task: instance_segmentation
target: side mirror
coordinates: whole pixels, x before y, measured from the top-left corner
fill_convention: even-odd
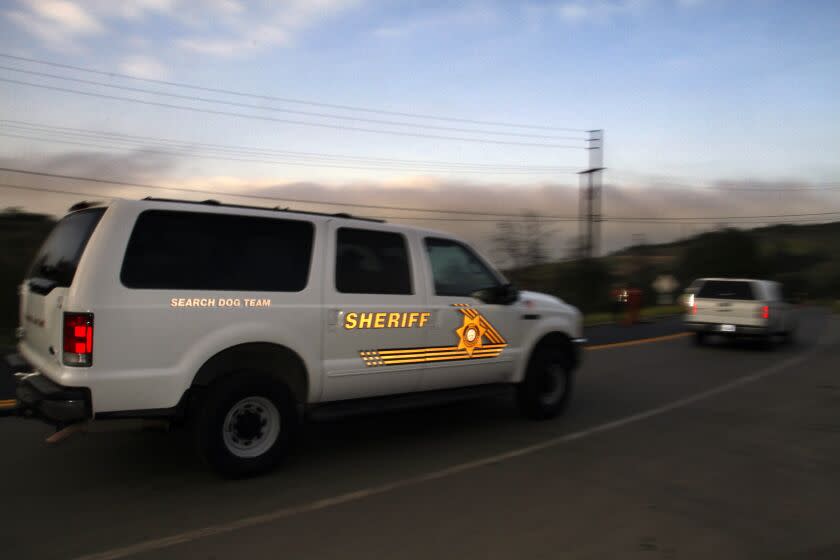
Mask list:
[[[511,284],[504,284],[502,285],[482,289],[472,293],[471,296],[483,302],[488,304],[509,305],[517,301],[520,291]]]

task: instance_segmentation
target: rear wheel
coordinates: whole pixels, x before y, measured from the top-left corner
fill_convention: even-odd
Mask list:
[[[574,381],[571,358],[563,348],[546,346],[537,349],[531,359],[524,380],[517,386],[517,399],[520,410],[524,416],[533,419],[547,419],[555,417],[562,413],[568,405],[572,394]]]
[[[286,385],[269,375],[258,373],[244,372],[229,375],[213,384],[208,388],[198,409],[194,427],[196,443],[201,456],[212,468],[224,476],[236,478],[256,475],[271,469],[279,463],[287,453],[299,421],[294,400]]]
[[[784,342],[787,344],[792,345],[796,343],[796,327],[792,325],[788,329],[784,334]]]

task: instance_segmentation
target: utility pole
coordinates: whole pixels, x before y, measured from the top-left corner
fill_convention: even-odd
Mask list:
[[[599,255],[601,233],[600,226],[602,220],[601,207],[603,161],[604,130],[588,130],[587,147],[589,154],[589,168],[580,172],[579,211],[581,230],[580,235],[581,245],[580,250],[581,258],[588,259]]]

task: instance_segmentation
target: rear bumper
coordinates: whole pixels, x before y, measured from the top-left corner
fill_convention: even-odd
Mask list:
[[[52,424],[65,425],[86,420],[92,419],[91,394],[90,389],[83,387],[66,387],[59,385],[40,373],[36,372],[21,372],[16,375],[16,387],[15,392],[17,403],[14,413],[21,416],[38,418]],[[14,355],[6,358],[10,365],[20,365],[20,356]]]
[[[692,332],[712,333],[732,336],[745,335],[756,336],[769,334],[772,330],[767,326],[741,325],[734,324],[735,331],[724,331],[722,323],[695,322],[687,321],[684,324],[686,330]]]

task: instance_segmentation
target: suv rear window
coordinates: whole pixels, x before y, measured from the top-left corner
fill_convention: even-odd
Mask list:
[[[398,233],[341,227],[337,232],[337,250],[335,277],[336,290],[341,293],[402,295],[413,294],[412,288],[408,249],[405,237]]]
[[[314,228],[311,222],[281,219],[178,211],[149,210],[140,214],[128,244],[121,272],[121,281],[126,287],[138,289],[173,289],[294,292],[303,290],[307,285],[313,244]]]
[[[751,282],[738,281],[710,280],[704,282],[696,296],[697,298],[720,299],[747,300],[754,300],[755,297]]]
[[[55,283],[56,287],[69,287],[72,283],[78,264],[90,237],[105,211],[105,208],[96,208],[76,212],[69,214],[59,221],[47,238],[35,258],[27,276],[31,279],[35,278],[44,279]]]

